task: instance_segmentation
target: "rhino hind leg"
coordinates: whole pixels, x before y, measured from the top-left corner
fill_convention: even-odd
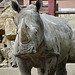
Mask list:
[[[59,64],[58,65],[56,72],[56,75],[67,75],[66,66],[66,61],[67,63],[66,58],[64,61]]]
[[[18,66],[21,73],[21,75],[31,75],[31,68],[32,68],[30,63],[28,62],[24,59],[17,57],[16,56],[16,61]]]
[[[44,75],[54,75],[56,70],[58,58],[56,56],[52,56],[54,57],[47,58],[46,64],[45,73]]]

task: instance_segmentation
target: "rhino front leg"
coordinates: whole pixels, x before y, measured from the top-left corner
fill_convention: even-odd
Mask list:
[[[18,57],[16,57],[16,61],[21,73],[21,75],[31,75],[31,68],[32,68],[30,64],[28,63],[30,62],[25,60],[25,59]]]
[[[37,68],[38,74],[39,75],[44,75],[45,70],[40,68]]]
[[[45,74],[43,75],[54,75],[56,70],[57,64],[57,57],[55,56],[53,57],[48,57],[46,61],[46,65]]]
[[[58,64],[56,72],[56,75],[67,75],[66,66],[67,58],[65,58],[64,61],[63,61],[59,64]]]

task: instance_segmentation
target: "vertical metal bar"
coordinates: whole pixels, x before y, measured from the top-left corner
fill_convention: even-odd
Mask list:
[[[55,16],[59,16],[58,15],[56,12],[57,10],[58,12],[58,4],[57,2],[56,6]]]
[[[56,0],[48,0],[48,11],[49,15],[55,15],[56,7]]]
[[[23,5],[25,5],[25,0],[23,0]]]
[[[56,0],[54,0],[54,16],[56,16],[56,12],[55,14],[56,10],[56,5],[57,7],[56,2]]]
[[[29,0],[29,4],[31,4],[31,0]]]

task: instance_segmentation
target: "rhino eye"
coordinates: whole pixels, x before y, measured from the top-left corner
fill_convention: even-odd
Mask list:
[[[37,31],[34,33],[37,34]]]
[[[37,28],[36,30],[35,28],[35,34],[39,33],[38,32]]]

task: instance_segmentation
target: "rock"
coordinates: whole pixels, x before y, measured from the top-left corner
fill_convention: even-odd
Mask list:
[[[6,36],[5,35],[2,41],[3,44],[6,45],[7,45],[7,40],[8,40]]]
[[[12,8],[10,4],[9,6],[5,7],[1,12],[0,19],[1,17],[0,23],[0,27],[1,25],[0,30],[5,30],[5,34],[7,38],[7,39],[12,40],[14,40],[16,35],[17,29],[17,27],[14,23],[12,17],[16,18],[17,16],[17,12],[15,12]],[[2,32],[1,34],[3,34]]]
[[[5,32],[5,36],[6,34],[7,39],[12,40],[14,40],[16,36],[17,30],[17,28],[15,24],[14,23],[12,18],[7,18],[6,21]]]
[[[4,34],[5,33],[8,39],[14,39],[16,35],[17,28],[15,24],[13,22],[12,17],[16,18],[17,14],[11,7],[10,5],[6,7],[0,12],[0,35]],[[9,30],[10,33],[8,33]],[[9,29],[9,27],[10,27],[10,28]]]
[[[0,67],[4,67],[2,68],[7,67],[7,60],[5,59],[0,65]]]
[[[0,6],[6,6],[10,4],[11,2],[11,0],[3,0],[0,4]]]
[[[17,11],[16,13],[12,8],[10,4],[9,6],[5,7],[0,13],[1,13],[0,17],[9,18],[15,17],[15,19],[17,15]]]
[[[0,43],[2,43],[3,37],[4,36],[0,35]]]
[[[0,49],[2,56],[6,59],[10,58],[9,59],[13,56],[13,50],[14,46],[12,45],[14,45],[14,41],[11,41],[7,40],[7,47],[3,47],[3,45],[1,49]]]
[[[1,50],[4,46],[4,44],[2,43],[0,43],[0,48]]]
[[[1,17],[0,18],[0,35],[5,34],[5,18]]]
[[[0,6],[7,6],[11,4],[11,0],[2,0],[0,4]],[[2,9],[4,8],[0,8],[0,11],[4,10]]]
[[[9,50],[8,48],[3,48],[0,50],[2,54],[2,56],[6,59],[8,59],[8,55],[7,54]]]
[[[0,43],[0,62],[1,64],[3,60],[3,56],[1,50],[4,46],[4,44]]]
[[[3,60],[2,57],[3,59],[1,52],[0,55],[0,62],[1,64]]]
[[[17,64],[15,59],[16,59],[13,53],[13,49],[12,48],[7,48],[8,47],[0,49],[0,52],[2,52],[0,53],[0,62],[1,64],[0,64],[0,67],[5,66],[5,65],[12,66],[12,67],[17,67]],[[8,63],[6,63],[4,62],[2,63],[3,60],[2,59],[3,56],[6,61],[6,62],[8,62]],[[5,64],[4,63],[5,63]]]

